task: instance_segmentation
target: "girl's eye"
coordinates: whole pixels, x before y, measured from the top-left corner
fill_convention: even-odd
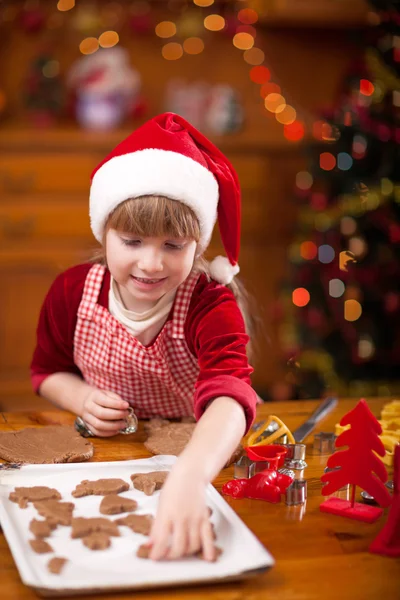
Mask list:
[[[136,246],[140,245],[140,240],[133,239],[129,239],[121,238],[122,243],[127,246]]]
[[[174,250],[182,250],[184,246],[179,244],[175,244],[170,242],[167,242],[166,245],[167,248]]]

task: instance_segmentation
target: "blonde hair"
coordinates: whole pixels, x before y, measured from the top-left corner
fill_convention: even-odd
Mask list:
[[[198,242],[200,238],[200,225],[197,217],[191,208],[180,202],[160,195],[150,195],[129,199],[119,204],[109,216],[104,229],[103,240],[103,246],[95,255],[92,260],[106,265],[105,246],[105,238],[107,231],[111,228],[123,233],[133,234],[142,237],[158,237],[164,236],[174,238],[185,238],[192,239]],[[244,319],[246,331],[250,338],[250,342],[247,348],[249,357],[252,353],[253,345],[252,341],[257,327],[257,320],[251,298],[240,281],[235,277],[227,287],[233,292]],[[203,273],[211,280],[209,262],[201,256],[196,258],[193,267],[196,271]]]

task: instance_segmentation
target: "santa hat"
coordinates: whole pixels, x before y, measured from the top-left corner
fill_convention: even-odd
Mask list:
[[[240,241],[240,188],[238,178],[234,168],[218,148],[182,117],[171,113],[165,113],[148,121],[123,141],[96,167],[91,176],[90,205],[91,228],[97,240],[101,242],[105,224],[110,213],[121,203],[128,199],[145,195],[161,195],[182,202],[191,208],[199,220],[200,228],[199,253],[203,252],[208,246],[217,217],[220,233],[227,257],[218,257],[211,262],[211,276],[220,283],[228,284],[239,271],[238,260]]]

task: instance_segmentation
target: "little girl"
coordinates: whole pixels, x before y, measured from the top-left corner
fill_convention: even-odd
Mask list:
[[[80,416],[94,436],[114,436],[125,427],[130,406],[140,419],[158,416],[170,418],[194,415],[198,422],[191,440],[176,462],[161,493],[158,511],[150,537],[151,559],[177,558],[202,548],[206,559],[214,559],[213,537],[206,507],[206,486],[221,470],[254,420],[257,397],[250,383],[251,370],[246,355],[247,336],[244,319],[229,285],[239,270],[237,263],[240,232],[240,193],[237,175],[225,156],[208,140],[181,117],[168,112],[148,121],[117,146],[93,172],[90,195],[91,230],[102,245],[102,255],[96,263],[75,266],[58,276],[48,293],[41,311],[37,334],[37,343],[31,366],[31,378],[35,391],[58,406]],[[217,215],[220,232],[228,258],[219,256],[207,267],[202,255],[209,243]]]

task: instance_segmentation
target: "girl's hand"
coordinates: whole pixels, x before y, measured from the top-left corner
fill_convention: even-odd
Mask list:
[[[205,560],[215,561],[215,550],[212,526],[209,520],[209,514],[206,502],[206,483],[200,474],[185,468],[178,462],[172,470],[166,481],[161,492],[158,510],[151,532],[149,543],[152,547],[149,557],[154,560],[167,559],[177,559],[186,555],[190,555],[202,549]]]
[[[126,420],[129,414],[128,409],[129,403],[125,401],[117,394],[113,392],[100,390],[92,386],[88,386],[83,393],[82,407],[81,416],[93,434],[99,437],[110,437],[115,435],[125,428],[127,424]]]

